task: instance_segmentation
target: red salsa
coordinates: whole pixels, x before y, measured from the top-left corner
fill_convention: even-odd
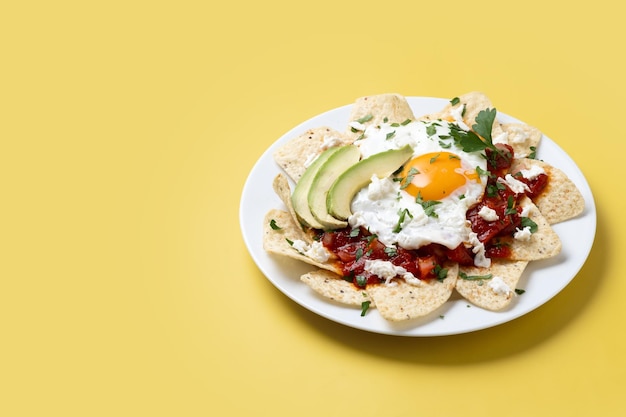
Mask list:
[[[433,243],[414,250],[405,249],[398,246],[388,247],[379,241],[376,236],[362,227],[354,229],[348,228],[331,231],[320,231],[317,237],[328,250],[335,254],[344,278],[358,287],[384,282],[384,279],[365,270],[366,260],[379,260],[388,261],[412,274],[417,278],[424,280],[445,278],[445,271],[441,268],[447,260],[463,265],[474,265],[474,255],[471,249],[462,244],[452,250],[442,245]],[[510,248],[500,239],[506,236],[511,236],[522,223],[520,199],[527,195],[532,198],[540,194],[547,184],[548,178],[546,174],[541,174],[531,179],[524,178],[520,173],[513,173],[514,178],[526,184],[529,190],[524,193],[516,194],[505,184],[497,180],[509,173],[514,150],[508,145],[498,145],[499,153],[487,148],[486,153],[490,174],[486,186],[486,191],[481,201],[467,211],[466,216],[478,238],[484,244],[487,258],[506,258],[510,256]],[[484,205],[498,213],[499,221],[486,221],[479,213]]]

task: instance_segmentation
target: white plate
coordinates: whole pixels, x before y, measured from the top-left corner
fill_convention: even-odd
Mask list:
[[[263,249],[262,242],[263,220],[266,212],[273,208],[284,208],[282,201],[276,196],[272,188],[272,181],[280,171],[272,156],[278,147],[310,128],[328,126],[343,131],[346,127],[352,105],[347,105],[321,114],[301,124],[285,134],[267,149],[254,166],[244,186],[240,204],[240,223],[245,243],[254,261],[265,276],[284,294],[300,305],[319,315],[347,326],[377,333],[407,336],[433,336],[465,333],[498,325],[515,319],[537,308],[558,294],[576,275],[588,257],[594,240],[596,228],[596,212],[592,193],[584,176],[573,160],[549,138],[544,135],[540,144],[537,157],[564,171],[578,187],[586,202],[585,211],[578,217],[553,226],[562,240],[563,248],[559,255],[551,260],[531,262],[516,287],[526,290],[524,294],[517,296],[505,311],[491,312],[471,305],[455,293],[447,303],[429,316],[401,324],[390,323],[383,319],[374,308],[362,317],[358,308],[344,306],[320,297],[299,280],[300,275],[311,270],[310,266],[296,261],[267,254]],[[406,97],[416,116],[439,111],[449,100],[438,98]],[[519,122],[519,120],[498,112],[498,120],[505,122]]]

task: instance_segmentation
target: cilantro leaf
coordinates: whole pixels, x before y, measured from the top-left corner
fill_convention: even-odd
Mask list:
[[[487,143],[492,144],[492,129],[495,119],[497,112],[495,108],[491,109],[481,110],[476,117],[476,124],[473,125],[472,128],[475,132],[487,141]]]
[[[527,217],[522,217],[521,220],[521,224],[522,228],[529,227],[531,233],[535,233],[538,229],[538,225],[531,219]]]
[[[271,219],[269,224],[272,230],[280,230],[281,228],[277,223],[275,220],[276,219]]]
[[[488,280],[492,278],[492,274],[482,275],[467,275],[467,274],[463,272],[459,272],[459,277],[465,280],[477,280],[475,281],[482,280]]]
[[[368,114],[356,120],[359,123],[364,123],[369,121],[373,119],[373,115],[372,114]]]
[[[372,301],[363,301],[361,304],[361,315],[362,317],[365,316],[370,306],[371,302]]]
[[[413,216],[409,211],[409,210],[405,208],[405,209],[401,210],[399,214],[399,219],[394,229],[393,230],[394,233],[398,233],[402,230],[402,226],[404,222],[407,215],[411,218],[413,218]]]

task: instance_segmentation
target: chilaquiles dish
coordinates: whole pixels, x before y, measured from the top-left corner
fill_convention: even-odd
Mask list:
[[[404,96],[390,93],[356,99],[344,132],[325,127],[314,128],[291,140],[276,151],[273,158],[283,171],[274,179],[273,187],[286,208],[269,210],[264,220],[264,248],[267,252],[300,260],[313,267],[299,279],[324,298],[359,309],[362,315],[375,307],[387,321],[403,321],[424,316],[438,309],[456,292],[475,305],[494,312],[506,308],[516,295],[516,286],[529,262],[553,257],[561,251],[561,241],[550,225],[578,216],[584,210],[584,200],[575,185],[562,171],[533,157],[543,134],[535,128],[521,123],[500,123],[489,99],[481,93],[471,93],[451,99],[438,113],[416,117]]]

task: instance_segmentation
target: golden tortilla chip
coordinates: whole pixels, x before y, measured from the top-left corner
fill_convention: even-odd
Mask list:
[[[525,158],[533,153],[533,148],[537,148],[543,135],[539,129],[522,123],[504,123],[500,125],[501,131],[506,134],[506,141],[514,150],[515,158]],[[497,135],[491,135],[494,139],[494,143],[497,143]]]
[[[364,128],[371,125],[377,125],[383,123],[385,119],[390,123],[401,123],[407,120],[414,120],[415,117],[405,97],[398,94],[381,94],[379,95],[361,97],[355,101],[349,119],[348,128],[346,134],[355,139],[362,134],[361,126]],[[352,123],[359,121],[360,126],[356,128]]]
[[[501,241],[509,244],[511,251],[510,259],[516,261],[530,261],[550,258],[555,256],[560,253],[562,246],[561,240],[558,235],[551,227],[539,210],[528,197],[523,197],[519,205],[527,210],[527,217],[531,219],[537,226],[537,231],[531,234],[527,239],[517,238],[511,238],[501,239]]]
[[[451,101],[447,103],[441,111],[423,116],[422,119],[431,120],[441,119],[451,121],[462,121],[470,129],[475,123],[476,117],[481,111],[490,108],[494,108],[489,98],[481,92],[472,92],[457,97],[454,105]],[[496,124],[494,121],[494,128]]]
[[[458,264],[449,263],[444,267],[448,268],[448,276],[442,281],[435,280],[427,281],[420,281],[420,285],[412,285],[402,279],[396,280],[396,285],[379,284],[368,287],[367,292],[374,302],[382,317],[388,321],[397,322],[424,316],[434,311],[443,305],[450,297],[453,291],[458,274]]]
[[[583,196],[577,187],[565,173],[559,169],[554,167],[543,161],[532,159],[515,160],[510,172],[516,173],[523,169],[528,169],[533,166],[540,166],[550,178],[545,190],[538,196],[533,201],[549,224],[555,224],[576,217],[584,211],[585,203]]]
[[[467,300],[479,307],[489,310],[494,311],[502,310],[510,304],[515,294],[515,288],[528,263],[527,261],[516,261],[494,260],[489,268],[470,266],[464,266],[460,267],[460,276],[457,280],[455,286],[456,290],[460,294]],[[479,277],[492,277],[488,279],[482,279]]]
[[[339,274],[324,270],[318,270],[307,273],[301,276],[300,280],[309,286],[309,287],[322,296],[329,299],[343,304],[355,306],[361,306],[364,301],[370,301],[370,308],[374,307],[374,304],[365,290],[359,289],[350,282],[346,281]]]
[[[291,189],[288,182],[287,178],[280,172],[275,178],[272,185],[275,192],[280,198],[283,202],[286,207],[297,225],[302,229],[302,226],[297,219],[298,219],[297,215],[293,207],[291,196]]]
[[[328,147],[351,143],[353,139],[329,127],[321,127],[307,130],[305,133],[291,140],[277,150],[273,155],[275,161],[287,174],[293,180],[297,182],[305,171],[309,163],[313,160],[324,150]]]
[[[341,273],[340,269],[332,262],[318,260],[312,255],[307,254],[306,252],[298,249],[301,241],[305,248],[310,246],[316,243],[298,227],[289,213],[285,211],[276,209],[272,209],[266,215],[264,221],[263,248],[269,253],[284,256],[301,261],[314,266],[337,273]]]

